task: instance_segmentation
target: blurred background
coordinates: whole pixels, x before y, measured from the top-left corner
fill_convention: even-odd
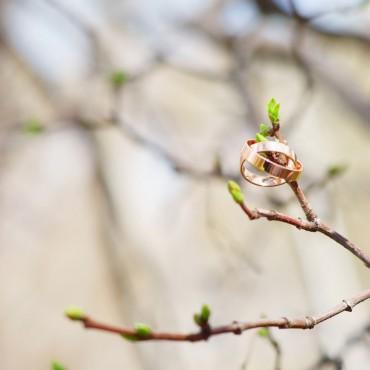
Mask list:
[[[158,330],[187,331],[196,329],[191,318],[204,302],[212,307],[212,324],[259,319],[260,315],[294,317],[322,312],[369,285],[369,272],[351,254],[322,235],[295,230],[288,226],[263,220],[250,222],[230,198],[226,188],[227,179],[238,179],[239,152],[244,140],[255,136],[260,122],[266,122],[266,104],[273,96],[281,105],[281,129],[305,166],[301,182],[320,217],[368,252],[370,233],[370,9],[366,1],[178,0],[0,0],[0,155],[1,171],[0,204],[0,368],[5,370],[48,369],[55,358],[71,370],[125,369],[140,370],[187,370],[194,369],[263,370],[276,369],[275,351],[268,341],[251,331],[239,337],[228,335],[212,338],[208,343],[130,343],[115,335],[86,330],[63,317],[63,310],[70,304],[81,306],[95,318],[113,324],[129,326],[141,321]],[[345,313],[309,331],[271,330],[282,350],[282,370],[337,369],[370,370],[370,305],[365,302],[351,314]],[[303,218],[288,186],[265,189],[243,183],[246,200],[250,206],[276,209]]]

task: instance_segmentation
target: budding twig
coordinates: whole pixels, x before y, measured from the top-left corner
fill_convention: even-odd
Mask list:
[[[366,267],[370,268],[370,257],[366,252],[362,250],[352,242],[342,235],[324,223],[320,220],[310,204],[302,189],[297,181],[293,181],[288,183],[299,203],[309,223],[308,224],[304,223],[300,220],[292,218],[289,216],[281,214],[277,217],[271,216],[269,217],[261,215],[262,217],[266,217],[270,220],[274,220],[292,224],[300,229],[303,229],[308,231],[319,232],[327,236],[341,245],[362,261],[363,261]],[[281,142],[286,142],[280,131],[280,125],[272,125],[278,128],[271,133]],[[246,210],[244,205],[242,208],[251,220],[250,216]],[[276,211],[267,211],[274,214],[278,214]],[[297,225],[297,221],[300,223]]]
[[[370,288],[350,298],[342,300],[342,302],[326,312],[313,316],[309,316],[291,319],[284,317],[277,319],[260,319],[255,321],[243,322],[234,322],[228,325],[218,326],[214,326],[209,325],[208,331],[200,330],[196,332],[182,333],[147,331],[146,335],[138,336],[137,330],[128,328],[118,327],[103,323],[95,320],[86,315],[79,316],[78,320],[77,318],[68,316],[68,312],[66,312],[67,316],[73,320],[81,321],[85,328],[98,330],[120,335],[126,338],[135,338],[134,341],[147,341],[151,340],[162,341],[172,341],[195,342],[204,341],[213,336],[224,334],[241,334],[242,332],[257,328],[270,327],[276,327],[280,329],[311,329],[323,322],[346,311],[351,312],[356,305],[370,298]]]

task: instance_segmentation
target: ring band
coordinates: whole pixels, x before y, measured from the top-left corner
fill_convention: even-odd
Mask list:
[[[248,181],[259,186],[269,187],[282,185],[286,182],[289,182],[297,180],[302,171],[303,167],[300,161],[297,160],[294,152],[286,145],[278,142],[270,141],[260,142],[258,143],[253,139],[247,140],[242,149],[240,161],[240,168],[242,176]],[[278,164],[259,154],[265,152],[274,152],[282,154],[286,156],[288,160],[287,166],[285,166]],[[269,174],[269,176],[262,176],[256,175],[248,170],[245,166],[245,162],[247,162],[256,168]]]
[[[275,176],[257,175],[248,170],[245,166],[246,161],[262,171],[265,171],[263,166],[266,158],[258,154],[259,149],[262,149],[264,151],[268,151],[271,147],[274,151],[286,155],[290,159],[295,159],[295,155],[288,146],[277,142],[262,142],[258,143],[254,140],[249,140],[245,142],[241,152],[240,163],[241,173],[244,179],[255,185],[266,187],[278,186],[287,182],[283,179]],[[256,144],[258,146],[256,149]],[[272,143],[268,145],[268,143]]]

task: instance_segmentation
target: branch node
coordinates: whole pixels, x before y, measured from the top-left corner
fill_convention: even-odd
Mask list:
[[[201,326],[201,332],[202,338],[206,341],[208,340],[211,335],[212,331],[210,325],[207,323]]]
[[[251,220],[259,219],[261,216],[259,212],[258,208],[254,208],[256,209],[252,210],[250,217],[250,221]]]
[[[316,320],[311,316],[306,316],[305,319],[305,329],[313,329],[316,324]]]
[[[315,231],[316,231],[318,230],[321,223],[321,220],[317,217],[315,217],[313,221],[313,222],[315,226]]]
[[[353,306],[348,300],[344,299],[342,301],[346,306],[345,311],[352,312],[353,310]]]
[[[286,317],[282,317],[282,319],[286,322],[280,326],[279,325],[279,329],[287,329],[291,327],[291,320]]]
[[[232,322],[234,328],[233,333],[236,335],[241,335],[242,333],[242,329],[239,322],[235,321]]]

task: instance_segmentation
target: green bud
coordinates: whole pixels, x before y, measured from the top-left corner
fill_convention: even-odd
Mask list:
[[[262,327],[264,328],[260,328],[257,332],[257,334],[261,337],[265,338],[268,337],[269,333],[269,329],[266,327]]]
[[[261,123],[259,127],[259,134],[260,134],[266,137],[267,136],[269,136],[270,132],[270,128],[266,125],[267,124]]]
[[[211,311],[208,305],[207,306],[206,304],[202,306],[200,317],[203,322],[206,323],[208,322],[211,314]]]
[[[242,204],[244,200],[244,195],[241,190],[240,186],[234,181],[230,180],[229,182],[228,180],[228,190],[232,197],[234,201],[238,204]]]
[[[70,306],[65,310],[65,314],[69,319],[74,320],[83,320],[86,316],[84,312],[81,308],[74,306]]]
[[[67,370],[62,364],[56,361],[53,361],[51,365],[52,370]]]
[[[279,123],[280,119],[279,108],[280,110],[280,104],[277,103],[273,97],[269,102],[267,106],[267,110],[268,114],[270,120],[273,125],[277,125]]]
[[[142,339],[146,338],[150,336],[152,332],[151,328],[145,324],[141,323],[136,323],[134,327],[135,327],[135,334],[121,334],[122,337],[127,340],[132,341],[138,341]]]
[[[23,129],[24,132],[31,135],[35,135],[39,134],[44,131],[44,128],[40,122],[40,121],[34,118],[33,118],[24,122]]]
[[[207,324],[211,315],[211,311],[208,305],[203,305],[201,309],[200,313],[195,313],[193,316],[194,322],[199,326],[203,326]]]
[[[259,142],[264,142],[269,140],[263,135],[259,133],[257,133],[256,136],[256,141]]]
[[[118,88],[122,87],[127,80],[128,77],[126,73],[122,70],[116,70],[118,71],[114,71],[110,76],[110,81],[113,86],[113,87]]]
[[[327,172],[327,176],[332,178],[343,174],[347,169],[347,165],[339,164],[337,165],[332,165],[328,167]]]
[[[136,323],[135,325],[135,329],[138,337],[140,338],[144,338],[150,336],[152,332],[151,328],[145,324],[141,323]]]

